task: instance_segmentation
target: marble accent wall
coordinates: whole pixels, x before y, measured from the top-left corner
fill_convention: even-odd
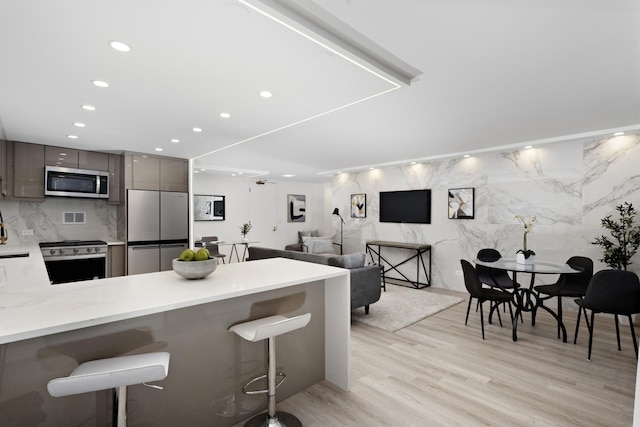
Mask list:
[[[116,241],[117,223],[117,206],[108,205],[106,201],[89,199],[48,197],[41,201],[14,201],[10,202],[2,201],[0,207],[9,234],[8,245],[15,245],[34,244],[44,241],[79,240],[91,240],[96,239],[108,241]],[[63,212],[85,212],[86,224],[63,224]],[[33,230],[33,235],[22,236],[22,230]]]
[[[528,247],[536,252],[536,259],[563,262],[573,255],[589,256],[594,260],[596,271],[608,267],[600,262],[601,248],[590,243],[596,236],[608,232],[601,228],[600,218],[616,212],[614,207],[628,200],[640,209],[640,172],[637,166],[640,162],[640,135],[625,135],[597,141],[559,143],[509,152],[475,155],[469,158],[448,159],[420,164],[389,167],[355,173],[345,173],[333,178],[333,204],[346,214],[344,229],[345,253],[364,251],[366,241],[372,239],[427,243],[432,245],[432,286],[460,290],[465,290],[459,259],[473,260],[478,250],[484,247],[495,247],[506,257],[515,257],[515,252],[522,247],[523,225],[513,219],[514,215],[537,216],[538,222],[528,237]],[[432,189],[431,225],[379,223],[379,191]],[[475,219],[448,219],[448,188],[475,187]],[[350,194],[367,193],[367,218],[350,218]],[[631,270],[640,273],[640,254],[632,260]],[[558,276],[539,276],[536,280],[547,283],[554,281]],[[399,259],[406,254],[388,252],[391,259]],[[406,269],[415,276],[415,263]]]

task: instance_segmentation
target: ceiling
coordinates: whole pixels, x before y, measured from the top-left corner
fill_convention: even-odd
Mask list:
[[[314,0],[192,0],[186,1],[0,0],[0,137],[13,140],[109,152],[130,151],[194,159],[194,170],[228,174],[241,172],[252,178],[314,182],[328,181],[336,172],[520,147],[528,143],[540,144],[606,136],[615,131],[640,131],[640,3],[636,0],[482,0]],[[125,54],[109,47],[110,40],[124,41],[133,49]],[[94,87],[92,80],[108,81],[109,88]],[[266,89],[274,95],[268,99],[258,95]],[[93,105],[96,111],[85,111],[81,105]]]

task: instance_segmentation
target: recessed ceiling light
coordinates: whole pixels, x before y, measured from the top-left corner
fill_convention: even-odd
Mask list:
[[[78,136],[76,135],[67,135],[67,138],[72,139],[78,139]]]
[[[466,154],[462,157],[467,158],[472,157],[468,154]]]
[[[115,41],[110,41],[109,44],[112,48],[120,52],[129,52],[131,51],[131,47],[125,43],[118,41],[113,40]]]
[[[624,132],[617,132],[613,134],[615,136],[619,136],[624,135]]]
[[[415,165],[418,163],[415,161],[410,162],[411,165]]]
[[[91,82],[96,86],[98,87],[105,88],[109,87],[109,85],[107,82],[99,80],[92,80]]]
[[[160,152],[163,151],[163,149],[158,147],[159,148],[155,148],[155,152],[156,151]]]
[[[85,126],[85,124],[84,123],[76,122],[72,124],[77,127],[84,128]]]
[[[171,138],[170,142],[174,143],[178,143],[181,141],[178,139],[174,139],[176,138],[172,139]]]
[[[369,170],[373,170],[376,168],[373,167],[369,167]]]
[[[266,91],[260,91],[260,96],[264,98],[269,98],[273,96],[273,94],[269,91],[264,90]]]
[[[225,112],[221,112],[223,113],[220,113],[220,117],[223,118],[229,118],[231,117],[230,113]]]
[[[293,177],[296,175],[292,174],[285,174],[281,176],[287,178],[291,177]]]
[[[195,127],[194,126],[193,131],[198,133],[203,131],[201,130],[203,129],[196,127]]]
[[[523,148],[528,149],[529,149],[533,148],[533,145],[528,145]]]
[[[94,111],[97,109],[94,106],[90,105],[82,105],[82,108],[89,111]]]

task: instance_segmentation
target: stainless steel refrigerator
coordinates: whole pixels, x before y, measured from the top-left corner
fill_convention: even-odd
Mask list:
[[[172,259],[178,257],[182,251],[188,247],[188,232],[189,228],[188,209],[188,193],[180,192],[170,192],[147,190],[127,190],[127,268],[128,274],[136,274],[172,270]]]

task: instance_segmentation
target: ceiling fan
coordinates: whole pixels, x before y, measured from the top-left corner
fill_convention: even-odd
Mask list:
[[[254,181],[256,185],[272,184],[276,184],[276,182],[267,180],[262,179],[264,180],[258,180]]]

